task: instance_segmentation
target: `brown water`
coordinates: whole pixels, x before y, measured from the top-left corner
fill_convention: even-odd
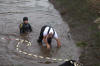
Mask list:
[[[32,45],[33,46],[27,47],[25,44],[21,45],[21,49],[33,54],[41,55],[45,57],[47,56],[53,58],[51,57],[55,58],[70,59],[78,60],[79,58],[79,48],[77,47],[76,46],[74,42],[71,38],[70,34],[68,33],[70,29],[69,28],[67,24],[63,21],[59,13],[56,9],[54,9],[53,5],[47,0],[0,0],[0,35],[1,39],[3,37],[14,39],[15,38],[21,38],[19,34],[18,24],[22,23],[22,18],[25,16],[29,17],[29,23],[32,25],[33,31],[29,36],[23,38],[28,40],[31,41]],[[55,62],[48,60],[42,59],[36,58],[22,54],[17,51],[16,50],[16,46],[18,42],[19,41],[11,40],[4,40],[0,39],[0,66],[52,66],[57,66],[63,62]],[[58,34],[61,41],[61,48],[57,49],[56,46],[56,42],[57,41],[53,40],[52,45],[52,49],[48,52],[46,48],[41,48],[36,41],[39,35],[40,30],[43,25],[50,25],[55,28]],[[48,61],[50,63],[48,64],[44,64]]]

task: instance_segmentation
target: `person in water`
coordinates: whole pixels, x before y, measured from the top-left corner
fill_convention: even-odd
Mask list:
[[[58,66],[81,66],[74,60],[71,60],[67,61],[60,65]]]
[[[40,35],[37,41],[39,44],[43,44],[43,41],[46,45],[47,49],[50,49],[51,41],[52,43],[52,38],[54,38],[57,42],[57,47],[60,47],[61,45],[60,40],[58,38],[57,32],[50,26],[46,25],[42,27],[40,33]]]
[[[20,29],[20,34],[26,34],[30,32],[32,32],[32,30],[31,26],[28,22],[28,17],[24,17],[23,19],[23,23],[21,23],[19,27]]]

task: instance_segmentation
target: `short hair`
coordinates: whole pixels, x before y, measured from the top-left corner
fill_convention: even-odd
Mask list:
[[[26,20],[28,21],[28,17],[23,17],[23,21],[27,21]]]

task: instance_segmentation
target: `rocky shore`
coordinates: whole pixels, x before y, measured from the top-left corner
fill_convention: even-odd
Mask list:
[[[61,15],[63,19],[67,24],[68,22],[68,24],[70,28],[70,32],[72,36],[72,37],[75,41],[77,46],[78,46],[82,49],[80,59],[79,61],[85,66],[100,66],[100,1],[98,0],[50,0],[50,1],[59,12]]]

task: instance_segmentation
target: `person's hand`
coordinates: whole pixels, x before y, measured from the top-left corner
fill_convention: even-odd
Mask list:
[[[50,49],[50,45],[48,43],[47,45],[47,49]]]
[[[55,38],[57,42],[57,48],[60,48],[61,47],[61,43],[59,39]]]
[[[61,44],[58,44],[57,47],[60,48],[61,46]]]

